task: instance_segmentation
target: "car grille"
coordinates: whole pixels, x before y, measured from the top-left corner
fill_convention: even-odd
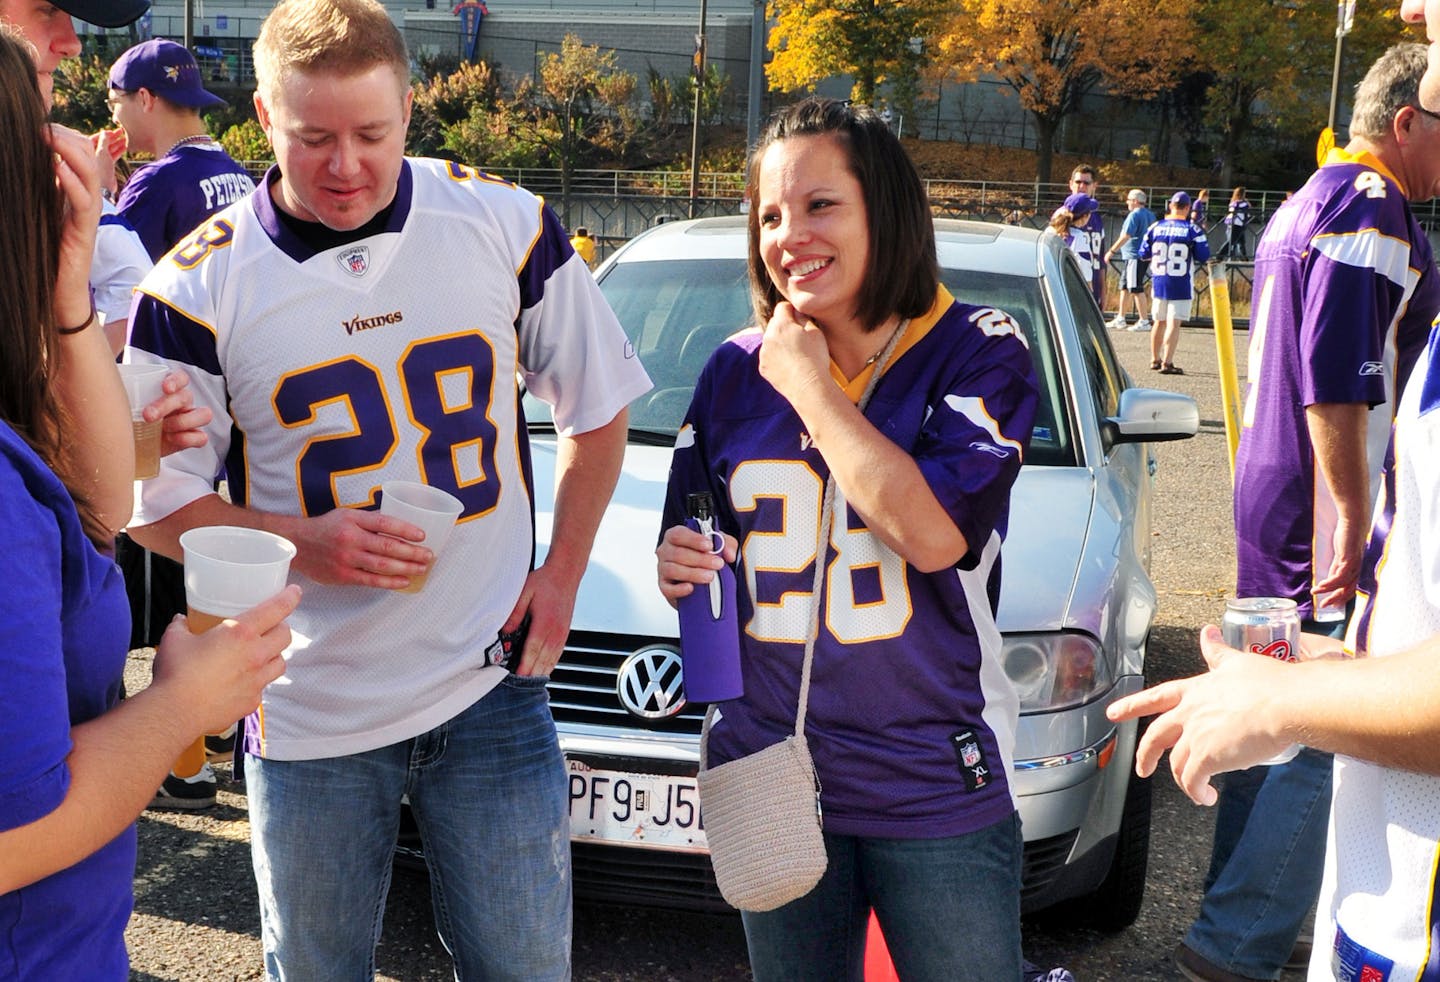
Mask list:
[[[572,862],[575,896],[582,900],[716,912],[732,910],[719,894],[708,854],[683,853],[618,847],[594,843],[572,842]]]
[[[1073,850],[1079,831],[1073,830],[1056,836],[1025,842],[1022,865],[1022,908],[1029,910],[1034,902],[1049,892],[1051,886],[1064,867]]]
[[[578,899],[707,911],[731,910],[719,894],[708,855],[616,846],[600,843],[573,841],[572,854],[575,894]],[[552,712],[558,725],[581,724],[624,730],[699,735],[706,705],[687,703],[675,718],[653,721],[634,717],[620,705],[615,686],[621,663],[636,650],[653,645],[674,645],[674,639],[639,636],[573,632],[549,685]],[[1069,858],[1078,836],[1078,830],[1025,843],[1022,873],[1022,906],[1027,910],[1048,891]],[[407,808],[403,821],[395,860],[400,866],[424,872],[423,848]]]
[[[623,661],[638,649],[655,645],[676,646],[675,639],[641,636],[572,632],[563,657],[553,671],[549,689],[552,714],[563,730],[565,724],[582,724],[661,733],[699,735],[706,706],[700,703],[686,703],[677,716],[662,720],[644,720],[629,713],[620,703],[616,689],[619,670]]]

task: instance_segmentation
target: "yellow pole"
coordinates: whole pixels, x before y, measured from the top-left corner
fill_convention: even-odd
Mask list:
[[[1226,264],[1222,262],[1208,265],[1208,270],[1213,322],[1221,390],[1222,406],[1232,477],[1233,481],[1235,459],[1240,433],[1240,402],[1238,376],[1234,345],[1233,326]]]

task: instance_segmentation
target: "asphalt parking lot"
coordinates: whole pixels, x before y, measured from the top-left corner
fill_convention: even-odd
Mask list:
[[[1153,682],[1196,672],[1202,667],[1194,638],[1201,624],[1218,621],[1233,580],[1233,543],[1230,527],[1230,484],[1212,331],[1187,328],[1176,358],[1187,374],[1163,377],[1148,370],[1148,335],[1110,332],[1122,359],[1138,383],[1190,394],[1201,404],[1201,433],[1190,441],[1158,445],[1152,571],[1160,596],[1160,613],[1151,638],[1148,673]],[[140,852],[135,915],[127,933],[136,980],[249,980],[263,977],[254,886],[250,875],[245,802],[222,768],[221,804],[199,815],[147,812],[139,822]],[[1025,922],[1026,955],[1041,966],[1064,965],[1082,982],[1110,980],[1169,980],[1177,977],[1169,956],[1195,912],[1209,847],[1211,814],[1184,800],[1162,767],[1155,789],[1150,865],[1145,907],[1133,928],[1110,936],[1075,926],[1061,917],[1036,917]],[[628,980],[692,982],[749,978],[739,918],[580,904],[575,915],[575,978],[581,982]],[[377,962],[381,979],[401,982],[452,979],[448,958],[431,928],[427,886],[422,878],[396,873]],[[128,683],[134,689],[148,680],[148,653],[132,653]]]

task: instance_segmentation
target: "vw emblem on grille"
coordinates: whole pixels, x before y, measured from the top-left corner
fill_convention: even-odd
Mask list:
[[[686,703],[683,693],[683,680],[680,654],[672,648],[658,646],[640,649],[628,657],[619,668],[616,689],[617,695],[624,708],[634,716],[651,720],[665,719],[677,715]]]

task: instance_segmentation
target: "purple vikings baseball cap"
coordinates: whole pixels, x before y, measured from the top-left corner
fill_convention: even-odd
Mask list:
[[[1178,191],[1170,197],[1169,201],[1170,205],[1183,207],[1192,205],[1191,197],[1185,191]]]
[[[1076,215],[1093,212],[1098,209],[1098,202],[1091,196],[1082,192],[1071,193],[1065,200],[1063,207]]]
[[[170,40],[157,38],[136,45],[125,51],[110,69],[108,87],[126,92],[133,92],[143,88],[174,104],[199,109],[225,105],[225,100],[203,89],[199,67],[194,58],[186,48]]]
[[[150,0],[52,0],[54,6],[68,14],[88,23],[105,28],[116,28],[128,25],[140,18],[150,8]]]

